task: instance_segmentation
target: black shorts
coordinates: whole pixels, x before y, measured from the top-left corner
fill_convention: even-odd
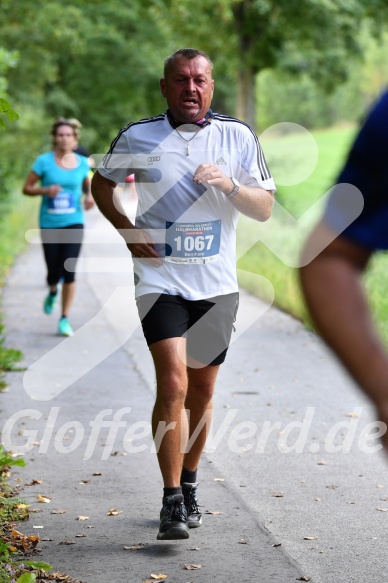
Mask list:
[[[213,297],[205,300],[191,301],[175,295],[151,293],[141,296],[136,299],[145,338],[149,346],[156,342],[170,338],[183,337],[187,339],[186,353],[192,358],[206,365],[218,365],[224,362],[229,345],[238,307],[239,294],[235,293]]]

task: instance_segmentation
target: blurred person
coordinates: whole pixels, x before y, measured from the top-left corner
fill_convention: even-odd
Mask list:
[[[40,155],[35,161],[23,187],[23,193],[30,196],[41,196],[39,222],[45,260],[47,267],[47,281],[49,292],[44,301],[43,309],[46,314],[52,314],[57,300],[59,283],[63,280],[62,291],[62,308],[61,317],[58,323],[58,334],[71,337],[73,330],[68,318],[73,301],[76,287],[74,270],[68,272],[64,265],[67,259],[77,260],[81,248],[84,220],[83,207],[87,210],[93,207],[94,200],[90,192],[89,165],[87,159],[72,152],[76,142],[75,130],[69,121],[61,118],[52,125],[53,150]]]
[[[80,134],[82,126],[81,122],[75,118],[71,118],[67,120],[72,126],[74,130],[76,140],[76,144],[73,150],[76,153],[87,158],[88,158],[89,165],[91,169],[95,167],[95,159],[91,156],[90,152],[86,147],[79,143],[80,138]],[[93,172],[90,173],[90,178],[92,178]],[[62,118],[57,118],[60,119]]]
[[[165,113],[130,124],[119,133],[92,180],[92,192],[98,206],[123,237],[133,257],[136,299],[144,334],[153,359],[156,375],[156,399],[152,416],[153,433],[164,487],[157,540],[187,539],[190,528],[200,527],[202,518],[198,503],[197,469],[205,443],[212,412],[212,397],[219,368],[225,359],[238,306],[235,239],[239,211],[259,221],[266,221],[271,215],[275,186],[256,135],[247,125],[237,119],[215,113],[210,108],[214,86],[211,61],[206,54],[195,49],[180,49],[166,59],[160,89],[168,108]],[[131,173],[135,174],[138,203],[135,225],[113,201],[114,188]],[[154,242],[158,232],[164,237],[162,242]],[[160,435],[162,427],[168,427],[168,431]]]
[[[315,228],[305,244],[300,272],[302,289],[313,320],[322,336],[361,388],[374,403],[378,420],[388,425],[388,354],[376,330],[363,286],[362,277],[372,256],[379,251],[388,250],[388,93],[386,91],[374,106],[368,115],[349,153],[348,158],[331,194],[322,220]],[[341,184],[358,188],[363,198],[364,205],[358,217],[351,222],[348,217],[350,208],[338,194]],[[382,438],[383,445],[388,451],[388,437],[386,431]],[[310,254],[317,256],[309,262]]]
[[[88,158],[90,168],[94,168],[95,164],[94,158],[91,155],[89,150],[83,145],[79,143],[81,132],[82,124],[79,120],[75,118],[71,118],[57,117],[54,123],[59,123],[57,122],[63,121],[70,124],[73,128],[76,141],[74,147],[73,152],[81,156]],[[92,171],[89,176],[92,177],[93,173]]]

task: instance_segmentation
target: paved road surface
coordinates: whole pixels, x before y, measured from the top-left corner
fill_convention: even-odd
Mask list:
[[[41,308],[46,289],[41,247],[31,233],[32,244],[12,269],[3,297],[9,345],[23,350],[26,372],[8,374],[9,392],[0,395],[3,441],[15,451],[26,446],[27,468],[12,473],[23,485],[39,479],[43,483],[26,486],[22,494],[33,510],[29,522],[20,526],[24,533],[41,535],[41,559],[87,583],[140,583],[159,573],[168,575],[168,583],[240,582],[288,583],[307,576],[315,583],[379,583],[388,579],[386,556],[388,509],[387,467],[381,453],[369,452],[378,442],[366,439],[373,417],[369,405],[314,335],[305,331],[297,321],[242,292],[236,335],[217,383],[213,428],[200,468],[200,502],[205,513],[203,527],[191,532],[190,540],[179,542],[156,542],[156,536],[161,499],[161,483],[149,425],[155,384],[150,357],[141,333],[132,294],[131,263],[122,241],[96,210],[88,215],[88,231],[79,267],[77,296],[71,320],[77,332],[70,340],[56,336],[57,313],[48,318]],[[37,503],[38,494],[52,499],[48,504]],[[185,570],[186,564],[201,564],[201,569]],[[142,543],[138,551],[126,548]]]

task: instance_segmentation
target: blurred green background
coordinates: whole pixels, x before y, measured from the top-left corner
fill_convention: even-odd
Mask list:
[[[0,130],[0,207],[1,213],[0,278],[4,278],[15,256],[24,247],[24,230],[35,224],[38,201],[21,196],[21,185],[36,155],[50,148],[49,127],[56,116],[77,117],[83,125],[80,143],[93,152],[105,152],[119,129],[128,123],[164,111],[165,103],[158,90],[164,59],[177,48],[191,46],[206,51],[213,60],[216,89],[213,110],[236,116],[253,126],[260,137],[269,165],[278,185],[277,200],[294,218],[300,218],[332,186],[359,124],[370,106],[384,88],[388,78],[388,6],[386,0],[244,0],[198,0],[194,3],[188,0],[82,0],[63,2],[52,0],[0,0],[0,98],[7,99],[20,117],[11,124],[5,114],[0,115],[7,128]],[[250,273],[266,276],[275,287],[275,304],[308,323],[308,318],[298,288],[296,270],[262,243],[256,243],[239,260],[241,284],[255,294],[260,294]],[[278,215],[271,219],[272,237],[279,249],[287,247],[295,263],[303,238],[317,216],[310,213],[303,225],[285,221]],[[377,318],[385,335],[387,289],[383,257],[378,257],[368,277],[367,285]],[[256,237],[256,224],[242,217],[239,230],[240,247]],[[318,148],[318,161],[310,160],[312,135]],[[294,133],[292,124],[298,124],[309,131]],[[290,185],[284,177],[289,171],[296,178]],[[276,123],[275,132],[266,131]]]

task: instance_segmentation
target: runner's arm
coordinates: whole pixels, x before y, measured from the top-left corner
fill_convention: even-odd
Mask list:
[[[114,196],[114,191],[116,187],[116,183],[102,176],[97,170],[94,175],[92,180],[91,187],[92,194],[95,201],[102,214],[107,218],[118,231],[126,242],[128,248],[134,257],[140,258],[155,259],[159,260],[160,256],[155,250],[150,236],[144,231],[135,227],[131,222],[125,212],[118,198]]]
[[[372,251],[340,236],[323,249],[311,262],[300,268],[300,277],[303,292],[312,317],[320,333],[367,395],[374,401],[380,420],[388,424],[388,356],[376,331],[362,283],[362,275],[366,267]],[[304,255],[308,255],[312,248],[318,248],[326,238],[325,226],[322,222],[314,231],[305,245]],[[388,436],[385,434],[385,446],[388,450]]]
[[[237,194],[228,200],[235,208],[243,214],[258,221],[267,221],[271,216],[274,199],[272,192],[259,187],[252,187],[240,184],[239,189]],[[233,190],[234,184],[230,177],[226,176],[216,165],[210,164],[201,164],[197,169],[192,180],[198,184],[206,183],[213,186],[226,196]]]
[[[34,171],[30,171],[27,177],[24,185],[22,190],[23,194],[31,196],[42,195],[46,195],[53,198],[57,195],[61,188],[60,186],[55,184],[48,186],[43,187],[38,184],[41,178]]]
[[[85,210],[90,210],[94,205],[94,201],[93,197],[91,193],[91,181],[89,177],[86,177],[83,181],[82,188],[83,194],[84,192],[84,206]]]

